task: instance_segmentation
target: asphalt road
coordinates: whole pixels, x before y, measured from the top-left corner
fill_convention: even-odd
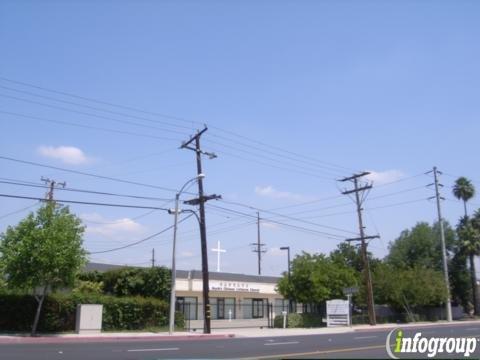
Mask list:
[[[0,345],[0,359],[11,360],[21,359],[76,360],[107,360],[148,360],[170,358],[287,358],[388,358],[385,346],[388,329],[368,329],[368,330],[343,333],[318,335],[251,338],[209,339],[171,340],[154,341],[140,340],[121,340],[81,343],[69,343],[61,342],[53,344],[8,344]],[[417,332],[421,332],[424,337],[480,337],[480,324],[474,326],[470,323],[412,328],[405,328],[405,336],[412,336]],[[477,340],[476,351],[469,358],[480,358],[480,344]],[[445,358],[462,358],[462,355],[446,354]],[[399,358],[406,358],[403,353]],[[416,353],[415,358],[422,357]]]

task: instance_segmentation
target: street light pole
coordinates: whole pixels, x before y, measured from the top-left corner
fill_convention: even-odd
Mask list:
[[[172,253],[171,286],[170,307],[169,326],[169,334],[172,335],[174,331],[175,308],[176,290],[175,292],[176,274],[176,264],[175,260],[176,256],[176,245],[177,229],[179,209],[179,199],[181,194],[184,190],[186,186],[192,182],[197,181],[205,176],[204,174],[200,174],[192,179],[186,182],[180,190],[180,191],[176,193],[175,200],[174,218],[173,237]],[[169,212],[172,213],[171,209]]]
[[[280,247],[280,250],[287,250],[287,254],[288,258],[287,257],[288,265],[288,282],[290,287],[291,281],[291,275],[290,256],[290,247],[288,246],[284,247]],[[289,312],[292,312],[292,302],[290,296],[289,297]]]

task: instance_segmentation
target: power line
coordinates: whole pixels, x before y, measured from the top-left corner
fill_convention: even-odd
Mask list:
[[[95,202],[76,201],[72,200],[57,200],[56,198],[55,202],[58,203],[76,204],[102,206],[113,207],[132,208],[139,209],[162,210],[167,211],[170,209],[165,208],[149,206],[132,205],[124,204],[101,203]],[[26,196],[6,194],[0,194],[0,197],[12,198],[45,201],[43,198]],[[49,201],[51,200],[46,200]]]
[[[52,169],[67,172],[76,174],[86,176],[112,181],[134,185],[152,188],[172,192],[176,192],[175,189],[168,188],[155,185],[126,180],[105,176],[90,173],[74,170],[64,168],[60,167],[43,164],[31,161],[28,161],[0,155],[0,159],[24,164],[29,165]]]
[[[105,105],[112,107],[120,108],[131,111],[157,116],[187,123],[191,124],[193,128],[200,123],[189,120],[179,117],[158,113],[147,111],[140,109],[128,106],[116,104],[88,97],[81,96],[66,92],[62,91],[55,90],[25,82],[15,80],[4,77],[0,77],[0,81],[1,80],[29,87],[38,89],[44,91],[82,100]]]
[[[268,222],[283,226],[287,226],[292,228],[310,232],[310,233],[314,233],[318,235],[322,235],[328,238],[334,239],[336,240],[343,239],[344,237],[334,234],[317,230],[310,229],[303,227],[289,224],[280,222],[278,221],[267,219]],[[233,213],[239,214],[245,217],[252,218],[256,219],[257,217],[253,215],[245,213],[235,210],[215,205],[209,205],[210,209],[211,208],[227,211]]]
[[[111,249],[100,251],[93,252],[89,252],[89,254],[96,254],[112,252],[128,248],[137,245],[153,238],[173,228],[174,224],[158,232],[147,237],[129,244],[119,247]],[[178,223],[185,221],[192,216],[194,215],[192,214],[191,214],[186,217],[178,221]]]
[[[270,156],[264,155],[263,152],[256,153],[251,151],[242,149],[234,146],[211,140],[207,140],[207,142],[226,148],[239,151],[247,154],[262,158],[292,167],[297,168],[315,173],[316,171],[326,173],[333,177],[338,175],[338,173],[333,173],[327,170],[322,170],[304,166],[289,162],[284,160],[282,155],[275,155],[283,158],[280,160]]]
[[[244,207],[248,208],[252,210],[258,211],[288,219],[293,221],[297,221],[305,223],[311,225],[315,226],[329,229],[357,235],[357,233],[347,230],[331,226],[319,224],[300,219],[296,218],[286,215],[267,210],[263,209],[260,209],[253,206],[235,202],[223,200],[219,200],[225,203]]]
[[[190,127],[174,124],[169,122],[159,121],[124,113],[87,105],[75,102],[63,100],[52,97],[41,95],[27,91],[17,89],[4,86],[0,86],[0,88],[37,97],[49,100],[63,103],[77,106],[94,110],[122,116],[149,122],[160,123],[169,126],[191,130],[193,129]]]
[[[15,211],[11,212],[8,213],[1,216],[0,215],[0,219],[3,219],[9,216],[17,214],[32,208],[38,206],[40,203],[40,201],[38,201],[33,204]]]
[[[86,116],[115,122],[146,128],[158,130],[172,133],[177,134],[184,135],[184,133],[176,130],[167,129],[154,126],[150,125],[142,124],[135,122],[127,120],[123,120],[109,117],[92,113],[81,111],[76,110],[54,105],[44,103],[19,97],[2,94],[0,94],[0,97],[2,97],[24,102],[28,103],[42,106],[54,109]]]
[[[45,122],[55,123],[70,126],[78,127],[93,130],[119,134],[139,137],[150,138],[158,140],[173,141],[178,142],[178,139],[170,138],[148,134],[137,133],[123,130],[118,130],[114,129],[76,123],[68,122],[60,120],[49,119],[36,116],[29,115],[6,111],[1,110],[0,113],[23,118],[27,118]]]
[[[142,110],[142,109],[132,107],[99,100],[97,99],[81,96],[62,91],[55,90],[25,82],[11,79],[4,77],[0,77],[0,80],[44,91],[82,100],[117,108],[160,117],[191,124],[192,128],[201,123],[195,122],[184,118],[160,113]],[[278,152],[279,151],[285,155],[286,154],[293,156],[297,159],[308,159],[312,162],[319,164],[324,164],[321,166],[341,169],[342,172],[354,170],[349,168],[335,164],[323,161],[288,150],[283,149],[279,147],[267,144],[257,140],[253,139],[247,137],[219,127],[212,127],[225,134],[229,134],[267,148],[273,149]],[[213,135],[220,138],[227,139],[225,136]],[[235,140],[230,139],[230,141],[235,142]],[[252,144],[247,146],[252,147]],[[150,120],[156,122],[160,121]]]
[[[93,194],[110,196],[130,198],[139,199],[149,200],[162,201],[171,201],[174,199],[167,199],[163,198],[132,195],[122,194],[106,192],[87,190],[83,189],[70,188],[64,187],[66,188],[59,188],[56,190]],[[6,181],[0,180],[0,183],[5,184],[9,184],[19,186],[31,187],[40,188],[49,188],[49,186],[37,184],[33,184],[26,182],[21,182],[21,180],[13,181]]]

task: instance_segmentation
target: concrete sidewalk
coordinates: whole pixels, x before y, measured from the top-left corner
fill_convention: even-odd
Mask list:
[[[37,337],[31,337],[26,334],[16,334],[0,335],[0,344],[26,344],[30,343],[35,344],[41,343],[76,342],[82,343],[97,342],[108,342],[125,340],[134,341],[160,341],[225,339],[237,337],[273,337],[315,335],[335,334],[362,331],[378,331],[383,329],[406,328],[412,327],[423,328],[433,326],[450,325],[463,325],[468,324],[480,326],[480,320],[470,320],[466,321],[456,321],[449,323],[444,321],[440,322],[423,322],[404,324],[398,324],[392,323],[373,326],[367,325],[356,325],[352,327],[316,328],[292,328],[288,329],[268,328],[242,328],[212,329],[212,334],[204,334],[201,332],[176,332],[171,335],[167,333],[139,332],[105,332],[98,334],[63,334],[41,335]]]

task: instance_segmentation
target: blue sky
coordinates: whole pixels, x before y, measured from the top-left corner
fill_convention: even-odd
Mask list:
[[[227,202],[209,203],[254,216],[257,208],[274,210],[290,218],[261,213],[261,217],[283,223],[262,221],[262,240],[268,246],[262,266],[265,274],[279,275],[286,267],[286,256],[277,248],[290,245],[293,252],[330,252],[342,239],[358,232],[353,202],[339,193],[343,185],[334,180],[360,170],[373,171],[374,187],[365,204],[367,233],[382,235],[369,248],[378,256],[384,256],[390,241],[418,221],[433,221],[436,216],[434,203],[423,200],[434,194],[423,186],[433,181],[423,173],[437,165],[444,173],[445,217],[455,224],[463,209],[451,194],[452,183],[459,174],[471,178],[480,190],[480,172],[476,166],[480,87],[478,1],[242,1],[232,2],[210,1],[3,1],[0,5],[0,126],[1,134],[0,155],[175,189],[195,175],[194,153],[177,147],[205,123],[210,127],[202,140],[204,150],[217,152],[217,160],[204,159],[206,193],[221,194]],[[172,225],[173,217],[162,212],[73,205],[72,210],[84,219],[87,226],[85,245],[91,252],[105,250],[141,239]],[[39,183],[41,175],[67,182],[68,187],[162,198],[166,201],[133,200],[57,190],[56,198],[172,207],[173,192],[113,182],[1,160],[2,178]],[[209,250],[220,240],[227,252],[222,255],[222,271],[256,273],[256,257],[249,244],[256,241],[255,219],[208,206]],[[91,255],[94,261],[147,265],[154,247],[158,264],[170,264],[171,231],[127,250]],[[178,257],[180,269],[200,268],[198,227],[191,218],[180,225]],[[31,200],[3,199],[0,204],[0,231],[18,222],[29,211],[3,216],[36,203]],[[44,189],[1,184],[1,193],[43,197]],[[59,94],[63,92],[149,112],[145,113]],[[74,123],[108,130],[82,128],[64,124]],[[210,268],[215,269],[216,256],[210,251]],[[473,199],[470,210],[480,207],[480,200]],[[252,209],[231,202],[251,205]]]

